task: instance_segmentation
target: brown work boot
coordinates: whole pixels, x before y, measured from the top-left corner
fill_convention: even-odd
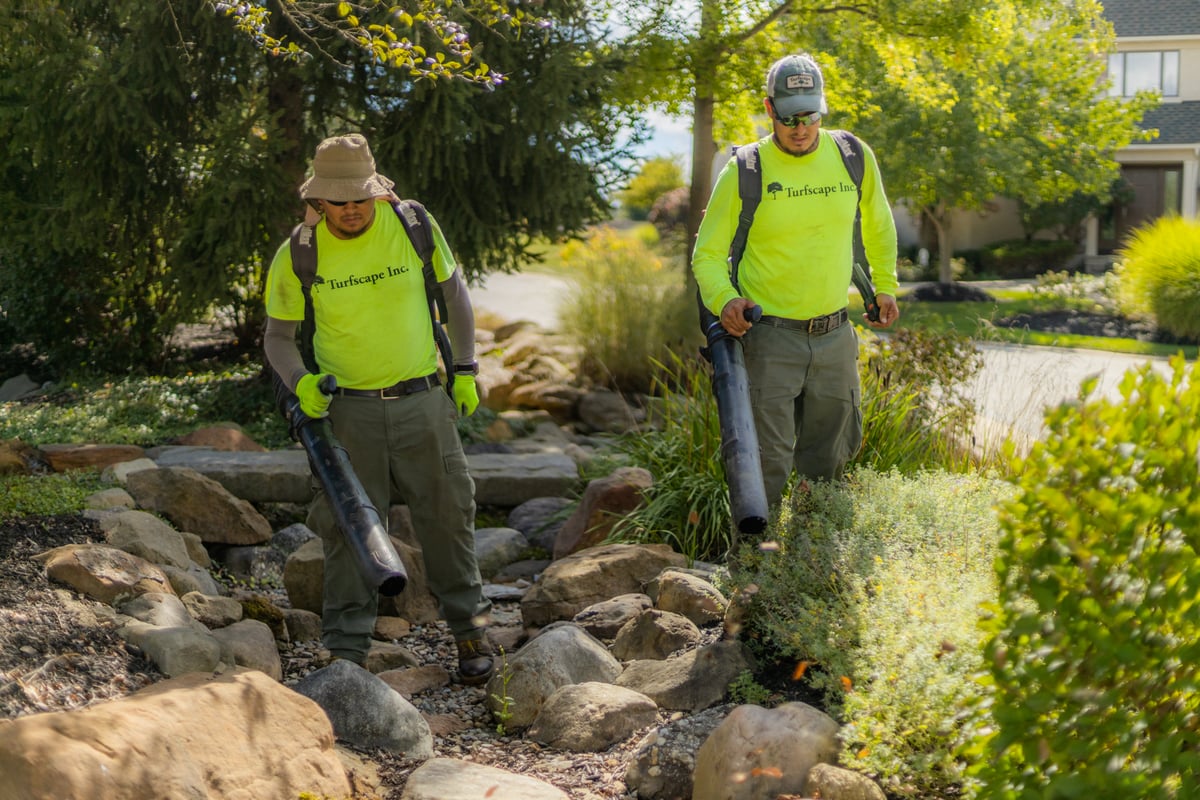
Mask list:
[[[493,660],[494,652],[485,632],[479,638],[457,641],[459,679],[463,684],[474,685],[486,682],[493,672],[494,664]]]

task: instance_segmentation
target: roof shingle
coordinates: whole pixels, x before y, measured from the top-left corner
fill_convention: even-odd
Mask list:
[[[1141,124],[1142,129],[1158,128],[1160,136],[1148,143],[1162,145],[1200,144],[1200,101],[1187,101],[1179,103],[1164,104],[1147,112]]]
[[[1102,0],[1104,16],[1113,24],[1117,37],[1158,36],[1200,34],[1200,0]]]

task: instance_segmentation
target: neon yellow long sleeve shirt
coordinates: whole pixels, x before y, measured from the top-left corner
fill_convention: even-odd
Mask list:
[[[750,229],[747,246],[737,271],[740,294],[731,281],[727,255],[741,209],[736,158],[730,160],[719,174],[702,221],[694,250],[692,266],[705,305],[717,316],[730,300],[740,295],[761,305],[765,314],[794,319],[810,319],[845,308],[853,263],[853,224],[858,194],[829,132],[822,129],[817,150],[801,157],[783,153],[769,136],[758,142],[764,192]],[[898,287],[896,227],[873,152],[864,142],[864,172],[861,203],[863,243],[877,293],[895,296]]]

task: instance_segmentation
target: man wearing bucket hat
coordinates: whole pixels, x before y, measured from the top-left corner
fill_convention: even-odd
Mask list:
[[[460,681],[470,684],[486,682],[493,669],[493,652],[485,632],[491,605],[484,595],[474,547],[474,488],[455,423],[456,415],[474,413],[479,401],[475,385],[474,317],[467,289],[439,226],[430,218],[434,244],[433,267],[445,295],[454,363],[453,399],[438,389],[437,356],[420,257],[391,205],[393,182],[378,173],[367,140],[358,133],[326,139],[316,149],[311,176],[299,189],[310,208],[308,222],[315,225],[317,272],[311,291],[314,319],[313,351],[320,373],[307,370],[294,337],[306,310],[301,284],[293,270],[289,242],[280,247],[270,267],[266,293],[267,326],[264,345],[268,361],[298,398],[302,412],[313,418],[327,416],[372,503],[385,514],[394,493],[406,500],[422,550],[428,581],[458,647]],[[319,490],[306,521],[324,543],[323,643],[333,656],[364,664],[376,619],[378,594],[360,578],[353,554],[338,532],[328,497]],[[331,396],[321,392],[325,375],[335,376],[338,388]]]
[[[765,488],[769,502],[778,503],[794,467],[798,476],[812,480],[837,478],[862,444],[857,334],[848,322],[847,297],[853,266],[853,237],[856,209],[861,208],[863,245],[877,285],[878,321],[867,320],[872,327],[888,328],[900,317],[896,301],[896,229],[875,158],[865,143],[861,200],[831,133],[821,128],[822,116],[828,113],[821,70],[807,53],[778,59],[767,73],[764,106],[772,127],[771,135],[756,143],[763,191],[735,277],[728,260],[741,209],[737,159],[731,159],[719,174],[697,235],[692,265],[703,302],[730,334],[742,340]],[[752,324],[743,312],[761,305],[762,320]]]

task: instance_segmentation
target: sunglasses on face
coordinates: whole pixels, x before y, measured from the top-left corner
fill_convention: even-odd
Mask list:
[[[821,121],[822,116],[820,112],[812,112],[807,114],[799,114],[786,117],[776,116],[776,120],[785,127],[790,128],[794,128],[800,125],[808,127]]]
[[[343,201],[325,200],[324,202],[337,207],[341,207],[348,204],[362,205],[370,202],[372,198],[359,199],[361,200]]]

